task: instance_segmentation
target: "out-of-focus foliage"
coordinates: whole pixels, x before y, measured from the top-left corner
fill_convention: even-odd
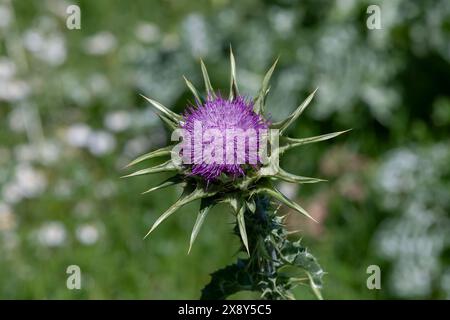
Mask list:
[[[378,230],[374,242],[374,246],[382,257],[392,263],[392,270],[387,283],[393,294],[397,296],[410,298],[428,296],[436,296],[438,292],[446,292],[448,298],[449,282],[449,274],[448,257],[444,256],[450,245],[450,238],[448,234],[450,227],[450,218],[447,214],[450,210],[449,183],[450,172],[448,164],[450,160],[450,150],[446,144],[436,144],[430,147],[407,149],[399,148],[386,155],[381,166],[378,171],[375,183],[381,203],[381,208],[398,214],[384,220]]]
[[[197,298],[202,287],[209,281],[208,273],[231,262],[239,245],[222,215],[228,215],[226,208],[217,208],[209,216],[189,257],[186,244],[195,218],[196,207],[188,207],[146,240],[141,240],[150,225],[176,197],[179,190],[169,190],[149,196],[138,195],[165,178],[137,178],[133,183],[117,179],[123,174],[122,167],[133,157],[165,144],[169,137],[158,119],[138,93],[157,98],[180,112],[191,98],[181,76],[188,73],[197,87],[201,87],[198,58],[207,61],[212,82],[225,91],[229,87],[228,47],[232,43],[237,62],[240,91],[253,96],[261,82],[260,76],[279,54],[280,62],[272,80],[267,109],[276,121],[288,115],[314,88],[319,87],[314,103],[291,133],[299,138],[353,127],[349,136],[337,138],[332,147],[326,142],[287,152],[283,165],[293,172],[330,179],[328,183],[318,186],[279,185],[284,192],[309,203],[309,209],[320,223],[313,225],[289,215],[289,229],[301,229],[305,242],[325,270],[323,298],[450,298],[449,213],[450,39],[450,4],[447,0],[425,1],[315,1],[278,0],[274,1],[75,1],[82,10],[81,30],[68,30],[65,25],[67,1],[1,1],[0,11],[0,298]],[[81,266],[82,290],[66,289],[66,267],[72,264]],[[366,268],[373,263],[381,267],[382,290],[368,290]],[[382,30],[370,30],[366,27],[367,5],[380,5]],[[309,298],[301,288],[296,294]]]

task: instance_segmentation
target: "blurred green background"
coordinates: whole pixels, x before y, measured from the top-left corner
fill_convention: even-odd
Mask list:
[[[323,295],[325,299],[402,299],[407,298],[450,299],[450,167],[450,1],[419,1],[316,1],[275,0],[257,1],[186,1],[182,0],[150,1],[36,1],[0,0],[0,298],[65,299],[196,299],[213,271],[234,261],[240,243],[232,234],[233,217],[226,207],[216,207],[201,230],[190,256],[186,252],[198,204],[181,209],[146,240],[142,240],[150,225],[176,198],[180,190],[168,189],[146,196],[139,194],[164,179],[164,175],[122,180],[123,166],[134,157],[168,143],[168,133],[139,93],[145,94],[180,112],[191,99],[183,81],[183,73],[201,88],[200,58],[205,59],[214,87],[227,90],[229,76],[228,47],[232,44],[236,57],[240,90],[251,97],[258,88],[264,73],[278,55],[281,59],[273,78],[267,110],[275,121],[287,115],[316,87],[320,89],[308,110],[291,130],[290,136],[303,137],[353,128],[350,133],[333,140],[292,150],[282,160],[282,165],[294,173],[328,179],[328,183],[302,186],[281,183],[280,188],[308,209],[320,224],[311,224],[290,214],[287,227],[301,230],[303,240],[325,269]],[[66,289],[66,267],[78,264],[82,273],[82,290]],[[72,3],[81,7],[81,30],[68,30],[66,8]],[[368,265],[381,267],[382,290],[369,290],[366,285]],[[369,30],[366,25],[368,5],[380,5],[381,30]],[[297,298],[314,298],[305,286],[295,290]],[[256,297],[245,293],[238,298]]]

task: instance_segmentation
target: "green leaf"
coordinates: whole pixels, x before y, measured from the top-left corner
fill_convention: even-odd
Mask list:
[[[246,203],[247,208],[251,211],[249,212],[255,213],[256,211],[256,203],[254,199],[252,198],[251,198],[247,200]]]
[[[142,97],[152,104],[155,108],[161,112],[167,117],[176,123],[178,123],[180,120],[181,122],[182,117],[169,109],[160,103],[141,94],[140,94]]]
[[[244,191],[248,190],[251,185],[252,184],[260,178],[261,177],[257,174],[252,174],[242,177],[240,181],[236,182],[235,186],[243,191]]]
[[[202,289],[201,300],[223,300],[231,295],[240,291],[246,291],[255,290],[255,285],[251,274],[247,271],[245,267],[248,261],[242,261],[218,270],[211,274],[211,281]]]
[[[137,164],[143,161],[157,157],[163,156],[170,155],[172,147],[174,146],[167,146],[154,151],[153,151],[138,157],[127,165],[126,168]]]
[[[128,175],[122,176],[122,178],[125,178],[130,177],[143,175],[157,173],[162,172],[166,172],[175,171],[179,170],[179,167],[175,165],[172,161],[173,160],[169,160],[164,163],[156,166],[140,170],[135,172]]]
[[[158,116],[164,123],[169,129],[174,130],[178,128],[179,127],[177,123],[171,120],[165,116],[161,114],[157,114]]]
[[[238,85],[237,87],[236,68],[235,60],[231,46],[230,44],[230,60],[231,70],[230,89],[229,100],[231,101],[235,99],[239,94]]]
[[[204,191],[201,187],[197,187],[197,188],[190,192],[191,188],[185,188],[184,192],[176,202],[165,212],[157,219],[148,232],[145,236],[144,239],[161,223],[171,215],[183,206],[191,202],[208,196],[212,196],[214,193]]]
[[[245,216],[244,216],[246,209],[246,207],[244,203],[242,203],[236,217],[238,226],[240,233],[242,241],[246,249],[249,256],[250,256],[247,234],[245,224]]]
[[[208,97],[216,98],[216,95],[211,84],[207,70],[205,65],[203,61],[201,60],[200,60],[202,72],[204,80],[205,87],[207,94]]]
[[[281,137],[281,143],[285,144],[279,148],[280,152],[280,154],[292,148],[303,145],[327,140],[338,136],[351,130],[353,129],[350,129],[342,131],[336,132],[305,138],[299,138]]]
[[[312,276],[309,272],[306,272],[307,275],[310,281],[310,286],[313,292],[318,300],[323,300],[323,299],[322,295],[320,291],[320,287],[317,286],[314,282],[314,280]]]
[[[178,184],[183,182],[183,176],[181,175],[177,175],[167,179],[161,183],[157,186],[153,187],[142,193],[142,194],[146,194],[163,188]]]
[[[198,214],[191,234],[189,247],[188,251],[188,255],[190,252],[193,244],[199,232],[201,227],[203,224],[206,217],[210,210],[215,204],[216,203],[209,198],[203,198],[201,201],[200,209]]]
[[[262,85],[257,97],[256,98],[254,102],[254,111],[259,114],[265,113],[264,112],[265,98],[268,92],[270,79],[277,64],[279,59],[277,58],[271,67],[267,72],[263,79]]]
[[[318,299],[322,299],[320,289],[322,286],[322,278],[324,273],[322,268],[315,257],[307,251],[307,249],[302,246],[299,241],[294,242],[286,241],[280,253],[280,258],[284,261],[285,265],[278,270],[285,270],[287,266],[291,266],[302,269],[307,275],[310,285],[311,289]]]
[[[323,300],[320,290],[322,286],[322,277],[324,274],[323,270],[319,264],[316,258],[305,249],[298,253],[293,263],[296,266],[304,269],[308,277],[310,282],[310,286],[313,292],[319,300]]]
[[[196,89],[192,83],[184,76],[183,77],[184,79],[188,88],[190,89],[194,96],[196,100],[196,102],[199,102],[200,104],[201,100],[200,97]]]
[[[315,183],[327,181],[325,180],[316,178],[300,176],[295,175],[285,171],[279,167],[279,171],[275,174],[271,176],[271,177],[285,181],[295,183],[305,184],[308,183]]]
[[[227,194],[222,198],[218,201],[220,202],[229,204],[233,210],[235,214],[237,214],[239,207],[239,195],[236,193],[231,193]]]
[[[265,185],[263,184],[259,187],[252,191],[253,194],[261,194],[259,193],[265,194],[272,197],[278,201],[283,203],[292,209],[306,216],[316,222],[318,222],[311,216],[310,216],[308,212],[299,205],[296,203],[292,201],[285,196],[271,184],[266,182]]]
[[[286,119],[279,122],[275,123],[270,127],[273,129],[279,129],[281,134],[299,117],[309,104],[313,98],[317,90],[317,89],[312,93],[311,93],[295,111],[287,118]]]
[[[271,162],[266,166],[261,169],[259,173],[261,177],[268,177],[272,179],[278,179],[289,182],[302,184],[323,182],[327,180],[325,180],[316,178],[300,176],[295,175],[285,171],[279,166],[279,162],[275,161],[276,162]]]

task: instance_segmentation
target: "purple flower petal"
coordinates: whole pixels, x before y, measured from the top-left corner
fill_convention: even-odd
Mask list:
[[[260,163],[259,157],[250,146],[256,142],[257,151],[260,145],[261,137],[262,133],[267,131],[269,124],[265,119],[253,111],[253,103],[240,96],[236,97],[232,102],[219,96],[216,98],[208,98],[206,102],[195,107],[192,106],[187,109],[183,116],[183,124],[181,128],[186,130],[189,134],[191,138],[191,174],[203,177],[208,182],[215,180],[222,174],[226,175],[233,178],[244,175],[244,166],[250,164],[251,167],[255,167]],[[244,140],[245,144],[243,148],[240,144],[240,151],[237,141],[238,138],[228,135],[227,132],[245,132]],[[211,142],[220,143],[216,150],[222,149],[222,155],[217,155]],[[220,159],[220,161],[206,161],[207,154],[212,150],[213,159]],[[244,155],[245,159],[243,163],[239,159],[238,155]],[[209,139],[212,131],[218,134],[212,134],[213,139]],[[231,162],[224,159],[233,159]]]

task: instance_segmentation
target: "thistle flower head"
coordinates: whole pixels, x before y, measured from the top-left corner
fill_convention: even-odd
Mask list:
[[[237,162],[239,146],[237,142],[238,137],[231,135],[228,138],[224,133],[232,133],[241,132],[245,133],[252,132],[256,138],[255,142],[257,147],[261,144],[261,131],[268,129],[269,124],[263,117],[253,111],[253,102],[248,100],[241,96],[237,96],[232,100],[225,99],[220,96],[208,97],[204,103],[199,102],[197,106],[190,106],[184,114],[181,128],[185,129],[191,137],[195,135],[195,127],[200,125],[201,143],[201,151],[198,158],[195,155],[195,140],[191,141],[191,152],[190,156],[192,165],[191,171],[193,175],[197,175],[202,177],[209,182],[215,180],[222,174],[233,177],[242,176],[245,169],[244,164],[250,162],[251,153],[250,155],[249,138],[251,137],[246,136],[243,153],[245,155],[243,164]],[[215,163],[208,163],[202,156],[207,148],[213,143],[217,143],[217,139],[220,139],[220,156]],[[217,130],[220,134],[211,139],[204,137],[212,130]],[[261,162],[256,154],[257,165]],[[218,156],[213,149],[212,156]],[[233,161],[226,162],[227,157]],[[226,147],[232,145],[231,149]]]
[[[155,107],[161,120],[172,130],[182,129],[195,138],[197,122],[202,126],[200,132],[201,139],[184,146],[191,146],[191,151],[183,149],[183,157],[193,160],[190,165],[179,165],[170,159],[156,166],[142,169],[124,177],[138,176],[162,172],[174,172],[174,175],[159,185],[151,188],[144,193],[152,192],[159,189],[178,184],[184,185],[184,191],[178,200],[157,219],[147,234],[148,235],[162,222],[183,206],[195,200],[201,200],[200,209],[191,235],[189,251],[209,211],[217,203],[228,203],[235,214],[239,231],[246,250],[250,254],[245,224],[244,212],[255,212],[255,198],[263,196],[284,204],[303,215],[313,219],[300,205],[287,198],[273,185],[273,181],[281,180],[293,183],[315,183],[325,180],[295,175],[280,168],[278,158],[285,152],[296,147],[333,138],[346,131],[335,132],[307,138],[293,138],[285,136],[286,131],[290,125],[296,121],[311,101],[315,93],[310,94],[287,118],[279,122],[271,123],[264,117],[266,97],[269,91],[269,82],[276,65],[277,60],[264,76],[260,90],[254,99],[247,99],[239,94],[234,57],[230,50],[231,73],[229,98],[225,99],[216,93],[212,87],[205,64],[201,61],[201,66],[207,98],[203,99],[193,84],[185,78],[185,82],[195,98],[197,106],[190,106],[183,115],[179,115],[155,100],[142,96]],[[245,137],[244,164],[237,162],[208,162],[204,158],[198,159],[194,149],[200,149],[202,155],[211,145],[211,141],[203,139],[210,129],[222,132],[228,129],[250,131],[250,135]],[[259,147],[267,141],[262,139],[261,131],[266,129],[275,130],[278,143],[266,161],[262,164],[259,154],[255,157],[250,153],[250,139]],[[227,135],[222,135],[216,141],[226,142],[210,154],[224,160],[230,153],[235,158],[237,150],[234,139],[229,143]],[[174,144],[140,156],[127,166],[132,166],[152,158],[173,156]],[[218,180],[213,184],[209,183],[224,175],[233,179]]]

